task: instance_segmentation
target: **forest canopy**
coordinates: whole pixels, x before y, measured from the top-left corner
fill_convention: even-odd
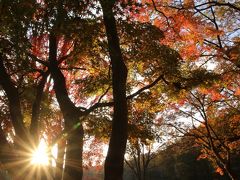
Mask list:
[[[236,0],[231,1],[223,0],[213,1],[195,0],[51,0],[1,0],[0,5],[0,174],[0,179],[34,179],[75,180],[88,179],[88,173],[95,169],[95,179],[120,180],[125,178],[124,173],[131,171],[137,180],[146,180],[150,172],[160,171],[159,179],[170,178],[172,167],[167,170],[165,163],[172,158],[176,168],[173,173],[179,173],[177,178],[188,179],[177,167],[185,169],[186,164],[205,159],[210,168],[206,171],[234,180],[239,178],[239,165],[236,160],[240,158],[240,41],[240,2]],[[103,171],[103,176],[97,176],[97,171]],[[163,154],[170,154],[169,159],[165,158]],[[179,158],[187,157],[182,162]],[[193,151],[193,156],[188,154]]]

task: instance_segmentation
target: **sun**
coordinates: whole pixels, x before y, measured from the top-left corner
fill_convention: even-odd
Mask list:
[[[48,148],[46,142],[45,143],[44,139],[41,139],[38,147],[32,154],[31,160],[31,164],[38,165],[45,165],[45,166],[49,165],[49,157],[47,151]]]

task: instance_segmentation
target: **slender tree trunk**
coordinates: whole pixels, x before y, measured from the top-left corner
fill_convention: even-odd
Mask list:
[[[126,101],[126,89],[127,69],[123,61],[119,43],[119,39],[117,33],[115,18],[112,10],[115,0],[101,0],[100,2],[102,7],[106,32],[108,41],[108,47],[112,65],[112,83],[113,89],[114,109],[114,113],[112,123],[112,131],[110,139],[109,147],[105,163],[105,180],[122,180],[123,178],[124,157],[126,146],[128,134],[127,130],[128,124],[127,99]]]
[[[237,178],[233,171],[232,170],[230,164],[226,163],[222,163],[225,171],[228,176],[231,180],[237,180]]]
[[[227,174],[231,180],[237,180],[237,179],[234,174],[230,169],[226,168],[225,169],[227,173]]]
[[[43,76],[37,87],[36,93],[36,97],[34,103],[33,101],[32,110],[32,116],[31,120],[30,131],[33,141],[33,145],[36,147],[38,146],[39,142],[39,122],[40,108],[43,94],[44,88],[47,78],[49,74],[48,72],[43,75]]]
[[[207,132],[208,137],[210,144],[210,148],[212,149],[210,149],[214,154],[216,158],[220,163],[228,176],[231,180],[236,180],[235,176],[234,176],[232,171],[231,170],[229,164],[230,166],[229,162],[225,162],[225,161],[221,156],[214,144],[213,139],[211,134],[211,130],[214,131],[211,128],[211,127],[208,122],[207,116],[205,115],[205,124]],[[203,113],[205,114],[205,112]]]
[[[62,73],[58,66],[57,57],[57,43],[56,36],[51,32],[49,39],[49,53],[50,71],[52,75],[54,82],[54,88],[57,100],[64,118],[65,124],[65,129],[67,132],[67,136],[66,141],[67,139],[66,152],[65,167],[64,176],[64,180],[81,180],[83,175],[82,162],[83,130],[82,125],[80,122],[80,116],[78,110],[70,99],[68,95],[66,85],[65,78]]]
[[[141,157],[140,144],[141,143],[137,142],[137,150],[136,148],[137,152],[137,164],[138,174],[139,180],[142,180],[142,172],[141,161]]]
[[[34,101],[32,105],[32,114],[30,128],[31,142],[31,146],[34,150],[35,149],[38,147],[39,143],[39,122],[40,110],[42,99],[43,94],[46,81],[49,74],[49,72],[45,72],[45,74],[43,74],[43,76],[36,88],[36,96]],[[40,179],[42,180],[49,179],[50,173],[50,169],[51,167],[49,165],[47,173],[45,172],[47,171],[40,167],[38,169],[38,173],[37,171],[33,172],[33,175],[31,175],[37,178],[35,179]],[[45,167],[44,167],[45,169],[47,168]],[[31,176],[30,178],[32,178]]]

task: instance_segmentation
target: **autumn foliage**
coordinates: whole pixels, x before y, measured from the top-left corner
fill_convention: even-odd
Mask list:
[[[28,178],[82,179],[88,168],[95,168],[104,172],[104,179],[109,180],[123,179],[124,161],[125,151],[133,157],[125,161],[139,180],[146,179],[150,161],[157,156],[155,152],[164,150],[169,145],[179,140],[179,136],[191,136],[201,153],[198,159],[208,159],[217,173],[228,176],[231,180],[239,178],[233,162],[235,157],[239,157],[240,149],[240,115],[239,111],[240,85],[239,79],[240,57],[240,45],[239,28],[240,6],[239,1],[208,1],[186,0],[181,1],[165,0],[98,0],[76,1],[14,0],[0,2],[0,125],[0,162],[6,172],[15,179]],[[58,143],[58,156],[56,160],[56,168],[47,167],[50,173],[41,172],[40,175],[36,172],[29,173],[29,154],[38,144],[41,139],[45,139],[50,148]],[[105,161],[103,153],[109,143]],[[136,167],[140,163],[143,167]]]

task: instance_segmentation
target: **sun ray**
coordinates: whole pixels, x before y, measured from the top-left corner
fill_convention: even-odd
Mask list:
[[[41,139],[38,147],[33,153],[32,155],[31,164],[47,165],[49,165],[49,156],[47,150],[48,152],[47,148],[48,149],[46,142],[45,143],[44,139]]]

